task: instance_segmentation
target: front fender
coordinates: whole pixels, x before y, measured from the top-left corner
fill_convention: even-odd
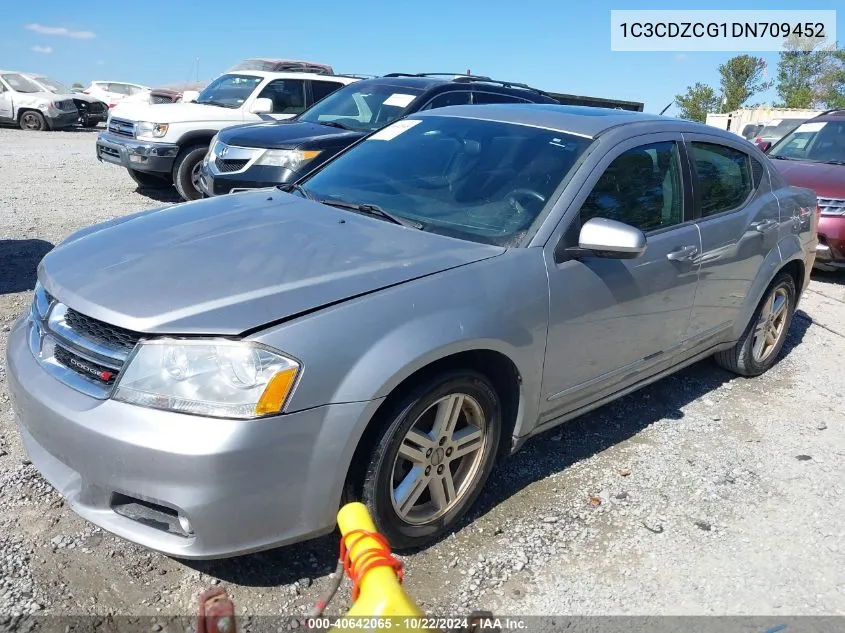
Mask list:
[[[522,381],[520,409],[523,423],[529,426],[536,422],[548,322],[548,289],[541,249],[517,249],[504,254],[369,294],[258,333],[255,339],[297,357],[303,364],[302,376],[288,407],[292,411],[326,404],[373,400],[385,397],[405,379],[433,362],[456,353],[473,350],[491,350],[503,354],[515,365]]]

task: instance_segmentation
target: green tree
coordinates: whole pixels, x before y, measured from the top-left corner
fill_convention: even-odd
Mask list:
[[[84,85],[79,82],[76,82],[71,85],[72,89],[78,89],[82,90],[84,89]]]
[[[817,79],[818,91],[818,101],[821,106],[828,108],[840,108],[845,109],[845,50],[837,49],[826,53],[822,63],[822,67]]]
[[[698,82],[693,86],[689,86],[684,94],[675,95],[675,101],[680,109],[678,116],[680,118],[701,122],[705,122],[707,113],[720,112],[720,100],[711,86]]]
[[[777,77],[777,92],[781,100],[777,107],[794,108],[811,108],[817,101],[817,80],[823,69],[826,54],[822,51],[816,50],[808,50],[798,40],[790,40],[786,45],[786,49],[780,53],[779,58]]]
[[[739,55],[730,59],[725,63],[719,66],[719,72],[721,76],[721,87],[724,100],[723,111],[729,112],[738,109],[754,95],[764,91],[772,86],[772,82],[763,80],[766,68],[765,59],[748,55]]]

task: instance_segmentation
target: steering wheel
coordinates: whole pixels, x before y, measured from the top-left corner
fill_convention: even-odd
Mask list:
[[[537,191],[526,188],[516,188],[505,197],[510,206],[519,214],[523,214],[526,212],[526,208],[519,202],[519,198],[532,198],[538,201],[543,205],[546,201],[546,197]]]

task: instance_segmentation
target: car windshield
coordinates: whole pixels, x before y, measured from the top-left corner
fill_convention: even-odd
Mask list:
[[[769,151],[769,156],[775,158],[817,162],[845,164],[845,120],[838,121],[810,121],[802,124],[784,138]]]
[[[13,90],[20,93],[35,93],[45,91],[39,85],[22,75],[14,73],[2,75],[3,80],[10,85]]]
[[[264,79],[258,76],[238,74],[227,74],[219,77],[213,81],[204,89],[200,93],[196,100],[197,103],[238,109]]]
[[[572,170],[577,160],[592,140],[546,129],[515,124],[455,117],[428,116],[401,120],[377,132],[318,171],[303,183],[300,193],[325,202],[337,201],[357,205],[374,205],[391,214],[421,224],[423,230],[483,243],[514,247],[533,229],[551,196]]]
[[[781,138],[804,122],[804,119],[788,119],[784,120],[774,121],[762,127],[756,135],[757,137],[768,140]]]
[[[400,118],[407,111],[407,106],[419,96],[422,91],[414,88],[368,83],[361,84],[355,83],[334,92],[301,114],[297,120],[312,123],[331,124],[353,130],[371,132]]]
[[[51,92],[55,93],[70,94],[71,90],[59,82],[46,77],[40,76],[42,77],[36,77],[35,80]]]

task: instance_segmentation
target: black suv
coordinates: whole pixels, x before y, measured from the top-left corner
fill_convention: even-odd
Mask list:
[[[234,126],[221,130],[213,140],[202,166],[199,180],[200,188],[206,196],[225,194],[233,190],[272,186],[295,181],[359,139],[406,115],[419,111],[451,105],[505,103],[526,103],[559,104],[558,100],[546,93],[523,84],[494,80],[488,77],[434,73],[409,74],[393,73],[381,77],[359,81],[336,91],[292,119]]]

